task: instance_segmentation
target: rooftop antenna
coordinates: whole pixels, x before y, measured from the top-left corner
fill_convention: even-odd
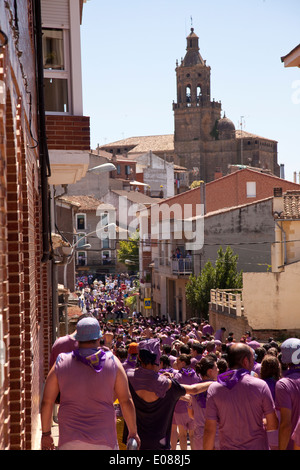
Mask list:
[[[240,119],[241,138],[241,165],[243,165],[243,132],[244,116],[241,116]]]

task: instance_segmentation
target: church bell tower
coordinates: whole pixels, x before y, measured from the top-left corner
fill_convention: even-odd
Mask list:
[[[205,142],[213,140],[212,133],[216,122],[221,118],[221,102],[211,101],[211,82],[210,75],[211,69],[202,58],[199,47],[199,38],[195,33],[192,27],[190,33],[186,38],[187,42],[186,54],[180,65],[176,64],[177,94],[177,103],[173,103],[174,119],[174,126],[175,130],[174,137],[175,152],[177,156],[177,163],[188,168],[190,175],[190,182],[194,180],[205,180]]]

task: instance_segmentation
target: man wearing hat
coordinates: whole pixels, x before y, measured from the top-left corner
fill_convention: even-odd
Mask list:
[[[177,380],[158,374],[161,354],[160,347],[160,340],[155,338],[142,340],[139,344],[139,360],[141,364],[138,368],[126,370],[130,388],[136,410],[138,434],[141,440],[141,445],[140,450],[170,450],[170,440],[173,414],[175,406],[178,400],[187,393],[194,394],[204,392],[212,382],[190,385],[181,385]],[[125,426],[124,438],[127,439],[127,430]]]
[[[300,414],[300,339],[296,338],[289,338],[281,344],[281,360],[283,364],[287,364],[288,369],[285,373],[283,378],[276,383],[275,396],[275,402],[276,406],[280,411],[279,442],[279,450],[293,450],[293,441],[291,437],[296,427]]]
[[[135,368],[137,364],[138,352],[138,343],[134,342],[131,342],[128,347],[128,354],[126,359],[122,364],[125,370],[133,368]]]
[[[113,403],[116,397],[119,401],[123,415],[129,430],[129,438],[134,437],[140,443],[137,433],[135,411],[125,372],[118,358],[109,351],[105,351],[99,348],[100,340],[102,335],[98,320],[92,317],[87,317],[77,322],[76,338],[79,347],[70,353],[63,353],[58,356],[55,364],[50,371],[46,380],[41,409],[42,439],[42,450],[54,450],[53,440],[51,436],[52,414],[53,405],[59,392],[60,394],[60,404],[58,416],[59,428],[59,438],[58,449],[63,450],[111,450],[118,449],[118,443],[116,429],[116,417]]]

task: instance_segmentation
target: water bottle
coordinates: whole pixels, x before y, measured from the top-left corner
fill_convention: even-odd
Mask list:
[[[130,438],[127,443],[127,450],[136,450],[138,449],[138,445],[137,441],[133,438]]]

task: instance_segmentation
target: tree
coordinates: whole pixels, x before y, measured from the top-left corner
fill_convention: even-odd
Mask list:
[[[137,232],[131,236],[128,240],[120,240],[120,247],[117,252],[117,257],[118,261],[126,265],[126,266],[130,266],[130,270],[137,272],[139,271],[139,233]]]
[[[125,300],[125,305],[129,307],[130,309],[130,313],[132,314],[135,309],[136,311],[137,305],[137,297],[139,294],[140,281],[139,280],[135,280],[134,283],[134,287],[130,294]]]
[[[237,267],[238,255],[234,254],[232,249],[228,246],[224,253],[222,246],[218,251],[218,256],[214,267],[210,260],[205,265],[198,277],[192,275],[186,287],[186,296],[188,304],[193,308],[195,312],[200,312],[200,317],[207,318],[210,298],[210,289],[237,289],[242,287],[242,271],[238,272]]]
[[[201,310],[201,304],[200,306],[198,295],[197,295],[199,288],[198,289],[198,284],[199,278],[192,274],[189,279],[189,281],[186,286],[186,298],[188,303],[193,310],[195,315],[196,317],[197,315],[197,311]]]
[[[216,282],[216,271],[211,262],[209,260],[205,265],[199,277],[199,287],[198,294],[200,308],[200,312],[202,312],[207,319],[208,314],[208,310],[210,298],[210,290],[215,288]]]
[[[233,289],[242,287],[242,271],[238,273],[237,269],[238,255],[235,255],[233,251],[229,245],[224,253],[222,246],[218,251],[218,257],[215,264],[216,284],[216,288],[221,289]]]

